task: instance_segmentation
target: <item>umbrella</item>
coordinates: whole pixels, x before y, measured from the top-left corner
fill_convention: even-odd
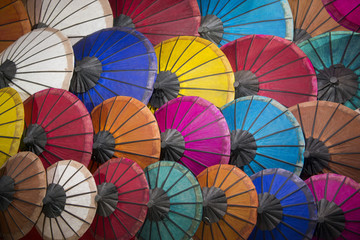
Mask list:
[[[40,215],[42,208],[42,201],[46,192],[46,175],[45,170],[39,158],[34,154],[30,152],[20,152],[10,158],[4,166],[0,170],[0,229],[4,239],[19,239],[27,234],[33,227]]]
[[[260,1],[244,0],[198,0],[200,10],[202,17],[199,32],[200,36],[209,40],[220,46],[244,36],[252,34],[261,34],[274,35],[291,40],[293,39],[293,20],[291,10],[287,0],[264,0]]]
[[[77,95],[84,103],[89,112],[103,101],[112,97],[120,95],[133,97],[147,104],[153,90],[153,84],[155,80],[157,71],[156,58],[152,44],[140,33],[134,30],[127,28],[107,28],[92,34],[83,39],[74,45],[75,61],[76,61],[74,75],[71,81],[70,91]]]
[[[283,169],[278,169],[266,169],[254,174],[251,178],[257,190],[259,202],[257,224],[248,240],[255,239],[290,239],[294,240],[307,239],[311,239],[315,229],[317,217],[317,212],[314,197],[304,181],[303,181],[293,173]]]
[[[94,178],[96,182],[98,190],[98,194],[95,198],[98,204],[97,213],[91,226],[92,235],[96,238],[105,239],[129,239],[133,237],[142,225],[146,217],[147,210],[147,205],[149,198],[149,187],[144,172],[139,165],[129,159],[123,158],[112,159],[100,166],[94,174]]]
[[[220,111],[211,103],[199,97],[185,96],[170,101],[155,112],[155,116],[158,122],[161,134],[161,159],[179,162],[187,167],[196,175],[203,171],[207,167],[221,163],[224,164],[228,163],[230,151],[230,135],[226,121]]]
[[[0,4],[0,53],[9,46],[20,37],[31,30],[30,23],[25,9],[21,1],[22,0],[2,0]]]
[[[112,13],[110,5],[107,0],[61,0],[56,1],[46,0],[22,0],[26,8],[33,29],[48,27],[57,29],[63,32],[70,40],[73,45],[82,38],[87,35],[104,28],[112,27],[113,21]]]
[[[199,184],[194,175],[186,168],[175,162],[165,161],[161,161],[150,165],[144,170],[149,184],[150,194],[148,205],[148,211],[146,219],[142,227],[136,236],[140,239],[190,239],[195,233],[201,221],[202,212],[202,202],[203,200]]]
[[[258,201],[256,190],[250,178],[245,173],[235,166],[225,164],[212,166],[201,172],[197,177],[202,190],[204,200],[203,205],[203,220],[195,235],[195,239],[247,239],[256,224]]]
[[[60,160],[72,159],[80,162],[87,166],[91,158],[93,139],[93,127],[91,121],[90,115],[81,101],[68,91],[60,89],[46,89],[33,95],[24,102],[25,114],[25,125],[26,131],[22,140],[24,147],[39,156],[46,168]]]
[[[352,31],[360,32],[360,4],[358,1],[350,0],[322,0],[323,3],[325,7],[328,12],[334,19],[336,21],[343,26]]]
[[[71,160],[63,160],[56,163],[47,168],[47,179],[48,185],[46,194],[43,200],[43,209],[36,225],[36,227],[43,239],[77,239],[83,235],[90,226],[95,216],[97,205],[94,198],[97,194],[96,184],[94,178],[84,165],[78,162]]]
[[[273,99],[260,96],[250,96],[237,99],[221,108],[221,110],[229,126],[231,134],[231,150],[230,163],[243,169],[246,174],[251,175],[266,168],[282,168],[293,172],[297,175],[300,174],[303,164],[304,138],[299,125],[295,117],[283,106]]]
[[[18,151],[20,143],[20,139],[23,133],[24,125],[24,109],[21,98],[17,92],[11,88],[8,87],[0,89],[0,168],[6,161],[10,157],[16,154]]]
[[[68,90],[73,69],[73,51],[70,42],[60,31],[49,28],[44,28],[35,30],[21,37],[9,47],[0,54],[0,88],[7,87],[12,87],[19,93],[23,101],[27,99],[31,95],[41,90],[48,88],[62,88]]]
[[[127,27],[133,28],[142,33],[155,45],[159,44],[160,42],[176,36],[198,36],[198,28],[200,24],[200,12],[196,0],[146,0],[148,1],[136,0],[129,1],[123,0],[109,0],[111,6],[113,11],[114,19],[114,26]]]
[[[226,45],[221,48],[230,61],[235,74],[235,98],[251,95],[259,95],[272,98],[289,107],[301,102],[316,100],[316,92],[317,90],[315,72],[310,61],[304,53],[292,42],[279,37],[267,35],[251,35],[234,41]]]
[[[207,100],[220,107],[230,101],[234,98],[234,87],[233,89],[234,75],[229,62],[223,52],[214,44],[204,39],[198,37],[183,36],[174,38],[162,42],[154,48],[158,58],[158,75],[154,87],[154,91],[150,101],[151,107],[156,109],[160,107],[168,101],[179,96],[199,96]]]
[[[318,219],[317,224],[313,239],[325,240],[340,239],[359,239],[360,233],[360,185],[352,179],[344,176],[332,173],[325,174],[317,175],[306,180],[306,183],[310,189],[314,196],[316,201],[318,212],[317,211]]]
[[[320,35],[302,42],[299,46],[308,56],[312,63],[316,72],[318,83],[318,100],[338,102],[347,106],[353,109],[360,108],[360,92],[359,88],[360,78],[360,45],[358,44],[360,40],[360,35],[353,32],[345,31],[339,31],[337,32],[331,32]]]
[[[141,102],[131,97],[119,96],[107,100],[99,105],[92,111],[91,115],[94,127],[94,140],[92,161],[89,168],[93,171],[101,164],[112,158],[126,157],[134,161],[143,168],[159,160],[160,152],[160,136],[159,129],[154,116],[148,108]]]
[[[350,177],[359,182],[360,182],[360,173],[359,148],[360,140],[359,136],[360,122],[360,118],[358,113],[340,104],[331,102],[321,101],[316,101],[312,102],[304,103],[292,107],[289,109],[294,115],[299,122],[304,133],[305,139],[304,166],[301,178],[305,179],[313,175],[329,172],[338,173]]]
[[[304,1],[298,0],[289,0],[290,5],[294,19],[294,37],[293,41],[297,44],[312,37],[331,31],[343,31],[347,29],[338,24],[328,13],[324,7],[321,0]]]

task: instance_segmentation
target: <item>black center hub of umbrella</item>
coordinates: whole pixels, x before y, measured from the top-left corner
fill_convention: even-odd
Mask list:
[[[161,132],[161,155],[160,159],[171,161],[179,161],[181,157],[182,157],[185,150],[185,142],[184,138],[180,132],[176,129],[166,129],[165,132]]]
[[[304,164],[302,177],[308,178],[307,177],[321,173],[324,168],[327,168],[328,164],[328,163],[331,159],[330,160],[330,155],[327,147],[322,141],[310,137],[305,140],[305,142],[306,142],[304,154]]]
[[[47,138],[45,130],[40,125],[36,124],[32,124],[27,128],[26,135],[23,140],[24,143],[29,151],[31,151],[37,155],[40,155],[44,150],[47,142]]]
[[[221,41],[224,33],[223,21],[222,23],[221,19],[214,15],[210,15],[202,16],[201,19],[201,23],[199,28],[198,31],[201,37],[213,42],[214,43],[218,45]]]
[[[358,78],[357,74],[355,74],[353,70],[347,68],[342,64],[336,64],[322,70],[319,70],[319,73],[317,74],[318,86],[318,99],[328,101],[337,102],[342,104],[349,100],[354,96],[355,96],[358,89]]]
[[[148,210],[147,217],[148,217],[150,221],[160,221],[164,219],[167,216],[170,209],[170,199],[167,194],[163,189],[159,188],[153,188],[155,189],[150,189],[149,194],[149,201],[147,205],[148,206]]]
[[[113,157],[115,149],[115,139],[111,133],[107,131],[101,131],[94,135],[93,152],[93,159],[97,162],[101,164],[104,163]]]
[[[227,207],[227,199],[225,194],[223,190],[217,187],[211,186],[213,187],[204,187],[202,188],[203,200],[203,221],[208,224],[216,223],[217,222],[221,219],[223,218],[226,213]]]
[[[61,214],[65,207],[66,199],[66,195],[65,191],[61,185],[52,183],[48,186],[47,191],[45,197],[43,200],[43,212],[47,218],[55,218],[61,215]]]
[[[165,104],[167,102],[172,99],[177,98],[180,88],[180,84],[177,76],[175,73],[168,71],[161,71],[157,76],[156,80],[154,84],[154,88],[153,93],[149,101],[150,105],[156,108],[158,108]]]
[[[123,14],[120,14],[118,17],[114,18],[114,27],[125,27],[132,28],[134,29],[135,27],[135,23],[134,25],[132,18],[128,16]]]
[[[269,192],[263,192],[265,193],[260,193],[258,196],[259,202],[259,206],[257,210],[257,226],[260,230],[265,231],[270,231],[276,227],[280,222],[282,220],[283,214],[283,208],[279,200],[273,195],[268,193]]]
[[[245,130],[244,130],[236,129],[238,130],[233,130],[231,133],[231,147],[230,164],[235,165],[239,168],[249,164],[255,158],[257,147],[255,139],[251,133]]]
[[[321,199],[317,204],[318,208],[318,221],[314,235],[319,239],[336,239],[340,236],[344,229],[346,220],[345,219],[343,210],[337,205],[333,202],[329,202],[329,201],[325,199]]]
[[[71,80],[70,87],[70,91],[72,92],[79,93],[83,93],[94,87],[99,79],[102,73],[102,64],[99,59],[93,56],[91,57],[88,56],[79,61],[76,61],[73,76]]]
[[[96,195],[95,199],[98,203],[97,214],[103,217],[109,217],[115,210],[117,206],[118,202],[118,192],[116,187],[113,183],[109,183],[105,182],[100,185],[97,186],[98,192],[97,197]]]
[[[43,28],[47,28],[49,26],[47,24],[40,22],[32,26],[32,30],[37,29]]]
[[[4,175],[0,177],[0,211],[5,211],[13,200],[13,196],[15,192],[15,184],[14,180],[11,177]]]
[[[7,59],[7,60],[0,65],[0,88],[8,87],[13,78],[15,77],[17,70],[15,63]]]
[[[235,72],[235,80],[234,84],[235,90],[235,98],[238,98],[246,96],[255,95],[258,93],[259,89],[259,84],[258,79],[255,74],[248,70],[243,70]]]
[[[295,44],[298,44],[306,40],[311,38],[311,36],[306,30],[302,29],[300,29],[296,28],[294,31],[294,40],[293,40]]]

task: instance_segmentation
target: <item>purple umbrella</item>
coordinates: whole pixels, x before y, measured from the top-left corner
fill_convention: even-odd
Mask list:
[[[210,102],[199,97],[187,96],[183,96],[169,101],[155,112],[155,116],[158,122],[161,133],[161,160],[167,160],[179,162],[187,167],[196,175],[208,167],[217,164],[227,164],[230,156],[230,134],[227,123],[219,109]]]
[[[318,220],[313,239],[325,240],[340,239],[360,239],[360,184],[348,177],[332,173],[328,173],[326,174],[316,175],[306,180],[306,183],[314,195],[318,210]]]

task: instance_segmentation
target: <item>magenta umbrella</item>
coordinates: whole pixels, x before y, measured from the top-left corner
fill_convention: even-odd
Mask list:
[[[155,116],[158,122],[161,133],[161,160],[176,161],[186,166],[196,175],[203,171],[207,167],[218,164],[228,164],[230,155],[230,134],[226,120],[218,108],[207,100],[199,97],[187,96],[183,96],[169,101],[155,112]]]
[[[326,174],[316,175],[306,180],[306,183],[314,195],[318,210],[318,220],[313,239],[325,240],[340,239],[360,239],[360,184],[348,177],[332,173],[328,173]]]

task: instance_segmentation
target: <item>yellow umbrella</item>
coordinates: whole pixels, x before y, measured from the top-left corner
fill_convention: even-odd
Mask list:
[[[154,91],[149,103],[151,109],[157,109],[168,101],[180,96],[199,96],[211,102],[219,108],[234,99],[234,75],[230,64],[227,58],[224,54],[216,45],[209,41],[199,37],[185,36],[180,36],[162,42],[155,47],[155,51],[158,59],[158,75],[154,87]]]
[[[20,141],[21,136],[23,132],[24,126],[24,109],[22,101],[17,91],[9,87],[0,89],[0,167],[5,163],[7,159],[18,152]]]

